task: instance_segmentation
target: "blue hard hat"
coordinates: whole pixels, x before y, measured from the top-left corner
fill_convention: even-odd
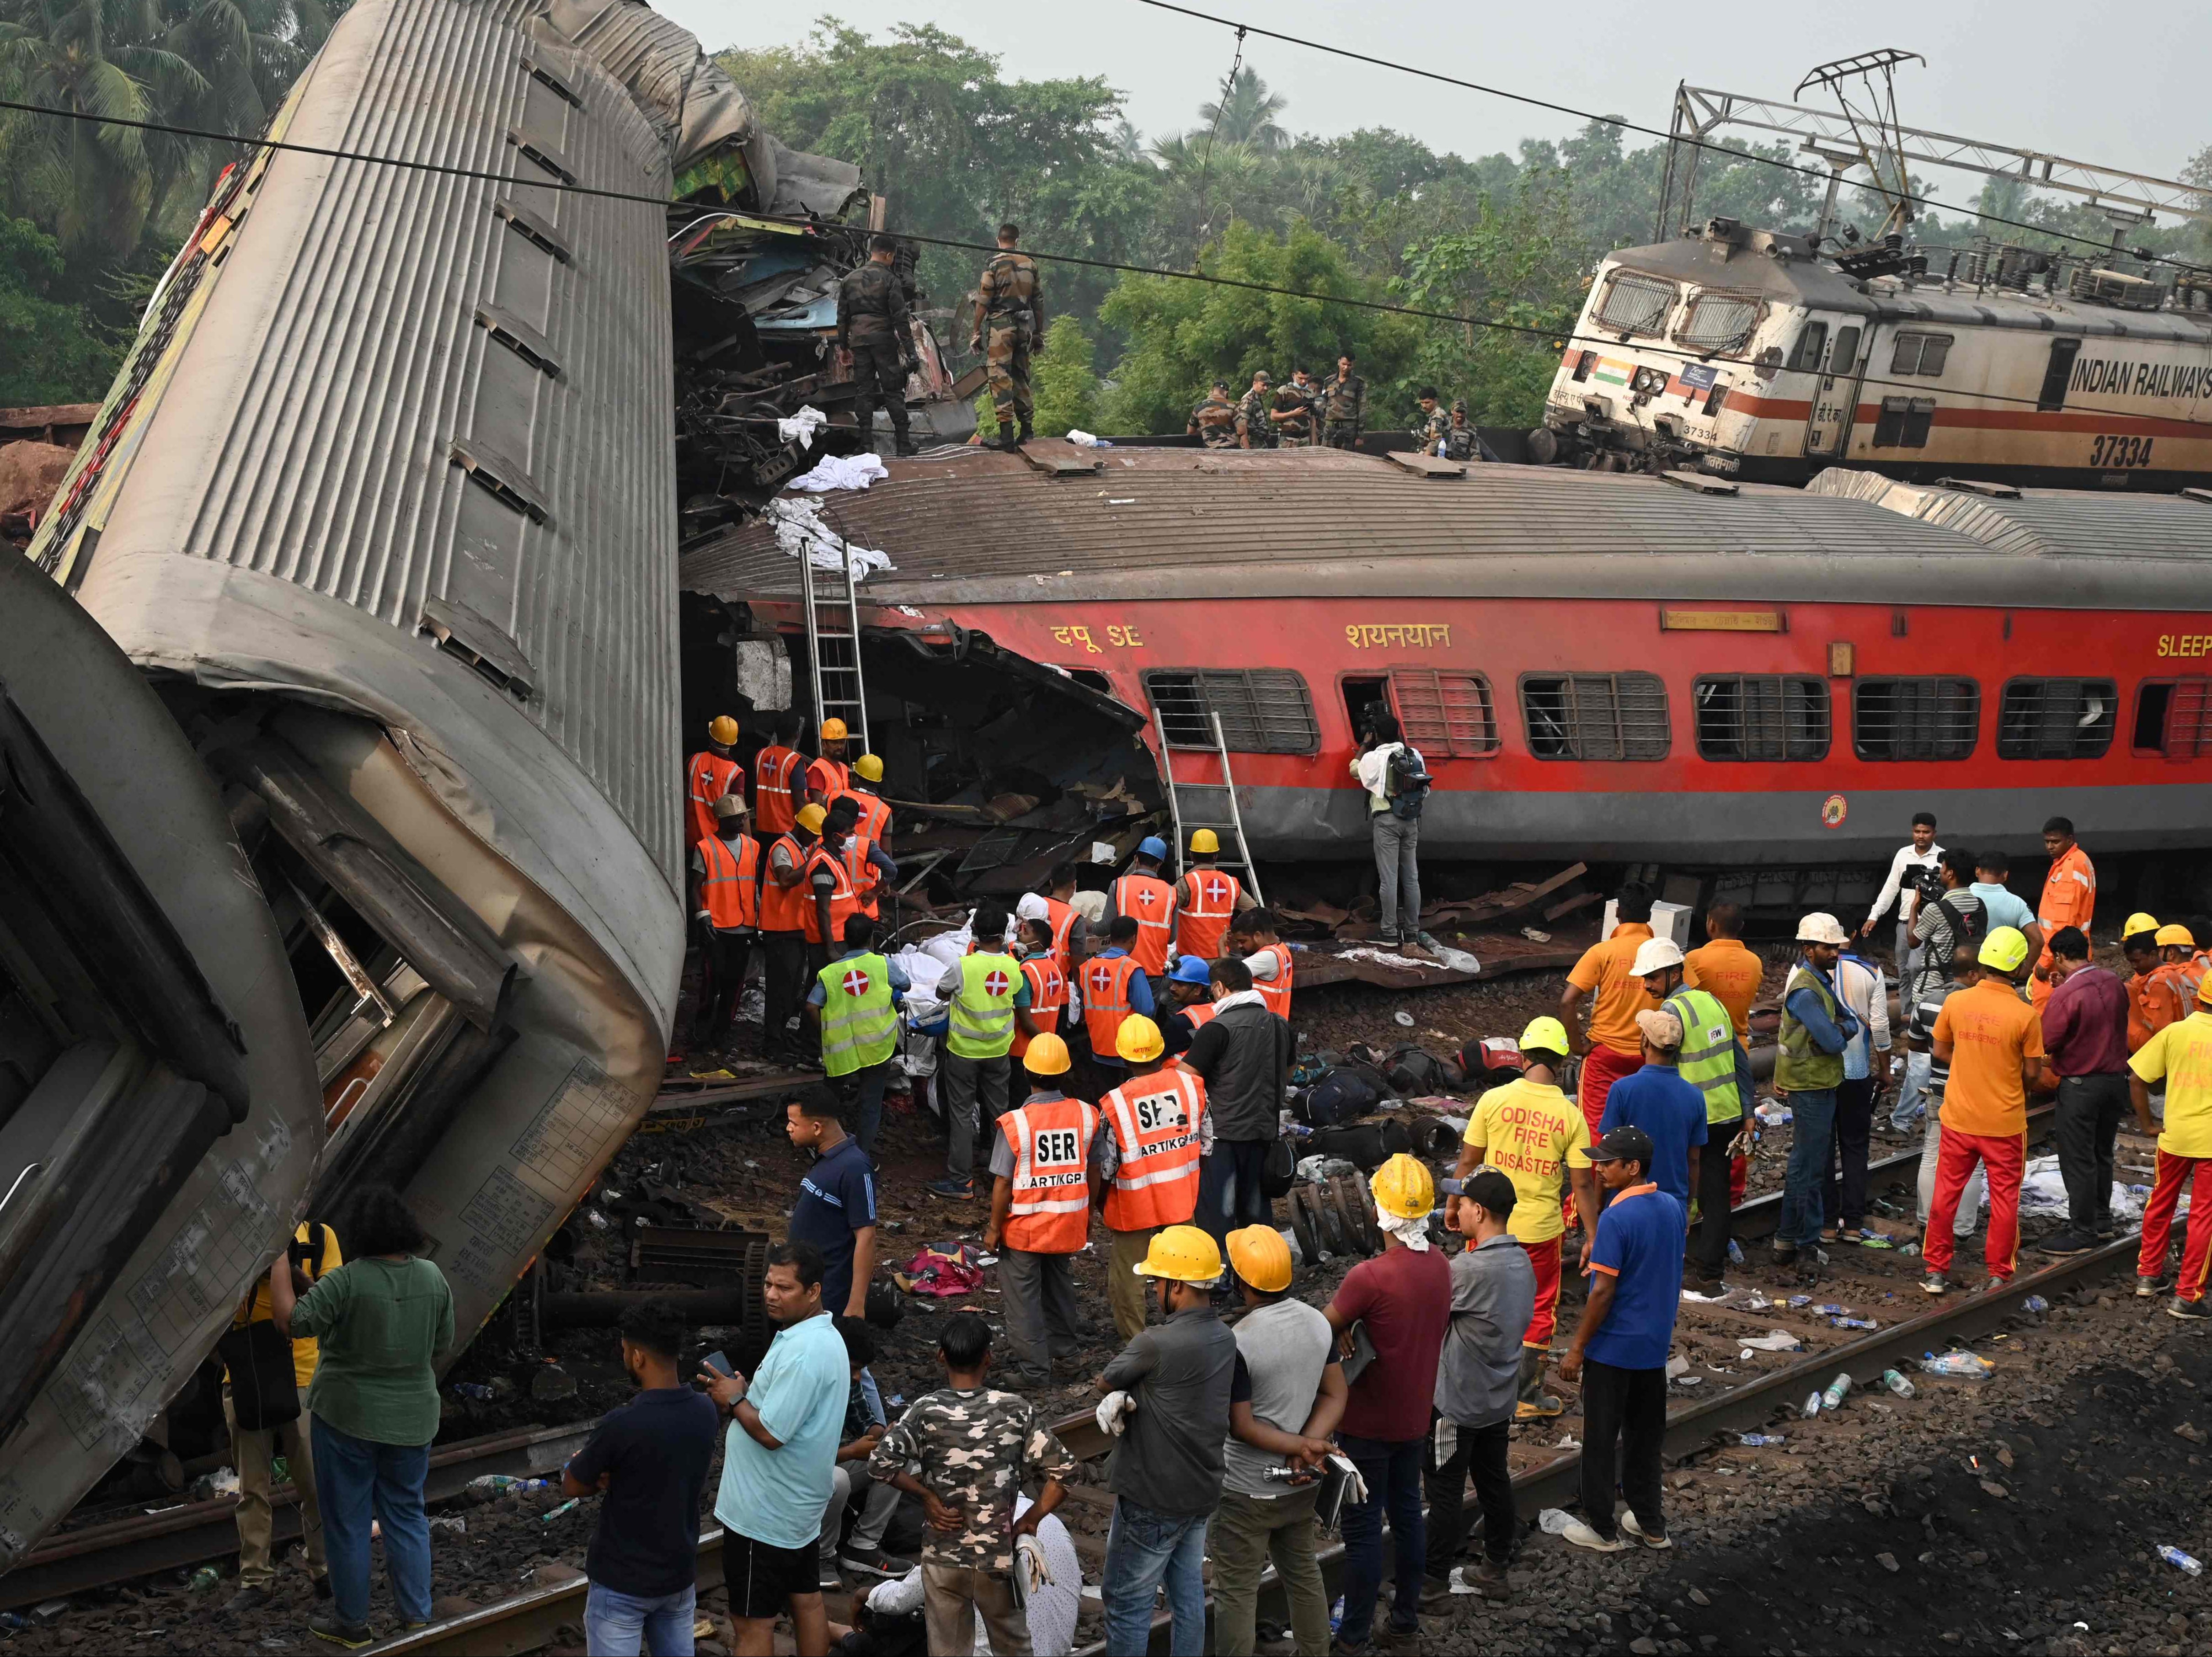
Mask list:
[[[1164,860],[1167,855],[1168,848],[1164,840],[1157,836],[1149,836],[1139,844],[1138,855],[1156,860]]]
[[[1210,963],[1193,954],[1186,953],[1180,956],[1176,965],[1170,974],[1172,980],[1191,984],[1207,984],[1210,980]]]

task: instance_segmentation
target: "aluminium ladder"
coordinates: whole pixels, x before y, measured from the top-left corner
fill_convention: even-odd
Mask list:
[[[1174,829],[1176,866],[1181,871],[1188,859],[1189,834],[1200,827],[1213,828],[1224,848],[1216,859],[1220,865],[1240,872],[1255,901],[1266,902],[1248,851],[1228,750],[1218,712],[1209,713],[1221,780],[1212,784],[1179,781],[1175,775],[1174,749],[1170,746],[1161,713],[1156,704],[1153,715]],[[1202,815],[1185,816],[1184,794],[1222,797]]]
[[[869,744],[856,593],[850,546],[839,534],[841,568],[830,579],[836,583],[826,594],[817,593],[817,571],[804,549],[799,556],[811,686],[817,732],[829,717],[842,718],[856,746],[848,750],[854,755],[873,751]]]

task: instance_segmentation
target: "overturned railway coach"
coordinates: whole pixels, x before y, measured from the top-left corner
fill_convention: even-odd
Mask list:
[[[1362,710],[1379,700],[1395,710],[1439,782],[1421,820],[1423,855],[1498,862],[1559,856],[1757,869],[1885,860],[1912,809],[1937,810],[1948,837],[2027,846],[2046,815],[2066,812],[2102,851],[2158,851],[2212,846],[2212,506],[2192,497],[1917,488],[1863,472],[1830,471],[1807,490],[1493,464],[1453,475],[1437,463],[1316,451],[1234,454],[1135,448],[1096,452],[1103,470],[1063,476],[995,452],[892,464],[890,480],[836,507],[842,531],[896,567],[866,580],[873,662],[988,640],[1125,707],[1147,749],[1164,727],[1177,784],[1218,784],[1211,719],[1218,714],[1253,851],[1275,859],[1364,855],[1365,800],[1348,774]],[[797,636],[794,562],[757,525],[689,550],[683,580]],[[1057,700],[1031,689],[1034,737]]]

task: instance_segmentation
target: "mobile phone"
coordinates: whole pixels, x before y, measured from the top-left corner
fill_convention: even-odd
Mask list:
[[[708,1368],[726,1377],[734,1375],[733,1364],[723,1351],[718,1350],[707,1355],[702,1361]]]

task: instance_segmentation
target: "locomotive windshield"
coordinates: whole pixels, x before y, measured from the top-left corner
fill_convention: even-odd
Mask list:
[[[1625,335],[1663,335],[1679,293],[1676,284],[1665,279],[1628,271],[1616,271],[1609,281],[1603,297],[1595,313],[1595,319],[1602,328]]]

